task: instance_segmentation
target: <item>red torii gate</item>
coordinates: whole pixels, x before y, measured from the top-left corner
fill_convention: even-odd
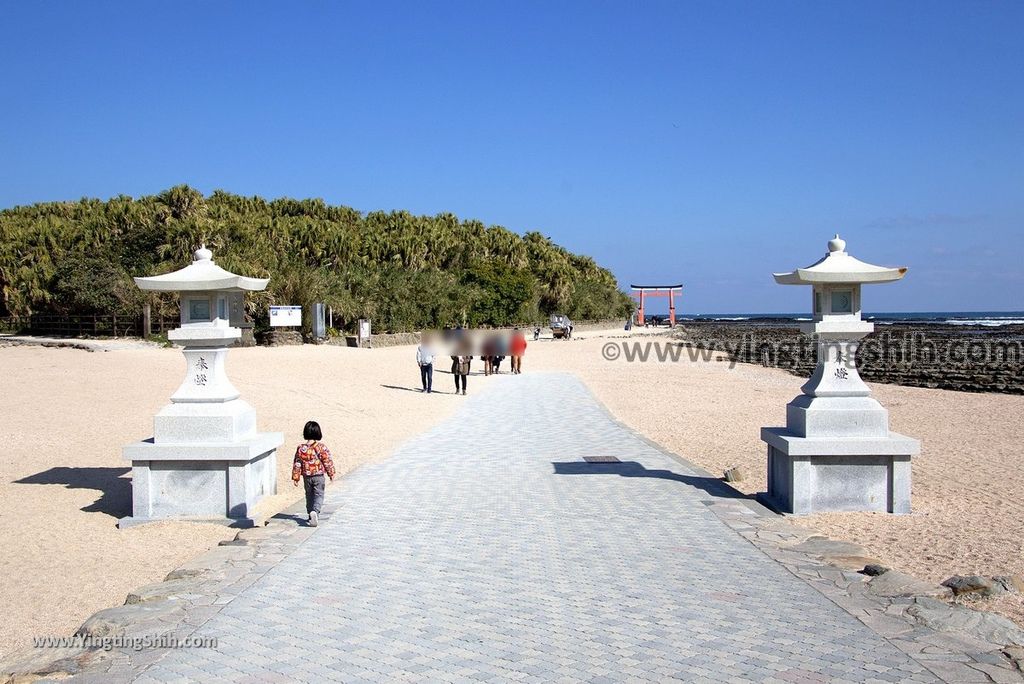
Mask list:
[[[645,325],[644,303],[645,295],[649,297],[668,297],[669,311],[669,325],[674,327],[675,321],[675,309],[673,293],[677,290],[681,292],[683,285],[680,284],[676,285],[629,285],[632,290],[631,296],[639,300],[637,312],[637,323],[641,326]]]

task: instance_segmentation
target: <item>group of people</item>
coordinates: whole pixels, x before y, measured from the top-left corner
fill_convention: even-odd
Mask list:
[[[524,333],[517,328],[510,335],[497,333],[488,335],[477,344],[471,334],[460,328],[447,332],[445,342],[450,346],[451,370],[454,380],[456,394],[466,395],[467,381],[474,355],[478,357],[484,362],[484,375],[500,374],[500,367],[506,356],[510,357],[511,373],[520,374],[527,344]],[[420,344],[416,351],[416,361],[420,370],[421,392],[432,393],[432,378],[434,366],[438,357],[433,344],[433,334],[423,333]]]

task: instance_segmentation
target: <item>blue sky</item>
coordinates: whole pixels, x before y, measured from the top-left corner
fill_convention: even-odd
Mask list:
[[[1024,310],[1021,244],[1024,232],[1024,3],[1018,2],[472,2],[165,2],[6,2],[2,6],[0,141],[0,207],[52,200],[151,194],[179,183],[249,195],[315,197],[365,210],[402,209],[429,214],[445,211],[523,232],[535,229],[611,268],[621,282],[685,282],[681,310],[691,313],[801,311],[810,299],[800,288],[776,286],[769,273],[809,264],[824,254],[830,234],[839,230],[859,259],[911,268],[905,281],[866,291],[866,310]]]

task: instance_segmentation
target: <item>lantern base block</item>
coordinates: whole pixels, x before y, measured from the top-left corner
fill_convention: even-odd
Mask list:
[[[919,454],[920,444],[917,440],[894,433],[881,437],[849,438],[802,437],[785,428],[761,428],[761,439],[768,444],[768,492],[761,497],[767,505],[781,512],[802,515],[824,512],[859,511],[873,511],[906,514],[911,512],[911,456]]]
[[[121,519],[118,524],[121,528],[148,522],[173,520],[216,521],[243,527],[252,527],[256,522],[253,516],[258,501],[277,492],[277,473],[276,450],[284,442],[282,433],[257,433],[246,439],[235,442],[158,444],[148,440],[124,446],[123,457],[132,462],[132,515]]]
[[[172,403],[165,406],[154,417],[154,442],[158,444],[209,443],[231,443],[243,441],[256,433],[256,411],[246,402],[240,399],[222,403]]]
[[[814,397],[801,394],[789,403],[786,410],[788,431],[797,436],[829,439],[850,438],[885,438],[889,436],[888,411],[876,400],[870,397]]]

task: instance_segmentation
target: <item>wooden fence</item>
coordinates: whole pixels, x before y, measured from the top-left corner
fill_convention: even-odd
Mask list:
[[[0,331],[8,333],[58,337],[141,337],[143,333],[143,315],[119,315],[113,314],[75,315],[35,314],[30,316],[0,318]],[[179,325],[180,319],[176,317],[153,317],[151,329],[153,333],[163,333]]]

